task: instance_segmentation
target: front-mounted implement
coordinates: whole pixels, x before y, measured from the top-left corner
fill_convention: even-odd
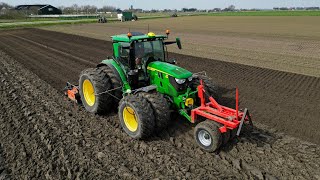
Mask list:
[[[243,112],[239,111],[238,104],[238,92],[236,99],[237,101],[236,110],[220,105],[217,101],[220,95],[219,91],[207,76],[200,76],[176,65],[175,59],[169,59],[166,46],[173,44],[177,44],[180,50],[182,47],[179,37],[174,41],[167,41],[171,31],[167,30],[165,35],[157,35],[151,32],[145,34],[137,32],[112,36],[113,46],[113,58],[104,60],[94,68],[90,68],[82,71],[79,82],[79,86],[67,85],[66,95],[74,101],[81,102],[87,111],[99,114],[106,114],[117,107],[121,126],[126,133],[133,138],[138,139],[144,139],[166,127],[171,118],[171,113],[174,112],[179,114],[184,117],[192,123],[196,123],[195,132],[195,138],[200,147],[207,151],[214,151],[237,134],[239,135],[243,122],[250,121],[250,117],[247,111]]]

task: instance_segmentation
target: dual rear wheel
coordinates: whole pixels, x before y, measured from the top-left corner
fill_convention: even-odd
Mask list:
[[[138,139],[145,138],[151,135],[155,131],[157,132],[166,127],[170,119],[170,105],[164,96],[156,92],[141,92],[129,95],[122,98],[122,92],[120,80],[110,67],[106,66],[87,69],[81,73],[79,82],[80,90],[79,92],[85,108],[88,112],[99,114],[107,114],[118,107],[118,113],[121,125],[125,132],[132,137]]]
[[[120,121],[120,123],[124,131],[130,136],[136,139],[139,139],[147,137],[152,134],[153,131],[155,127],[155,118],[150,103],[148,103],[146,99],[143,98],[136,95],[128,95],[121,100],[119,104],[119,108],[118,113]]]
[[[86,110],[92,113],[101,114],[106,114],[110,112],[115,109],[112,103],[117,103],[119,98],[120,100],[122,96],[120,80],[117,78],[112,69],[107,66],[101,66],[103,67],[91,68],[87,69],[81,72],[79,83],[79,89],[80,87],[79,93],[83,104]]]
[[[121,125],[125,132],[135,139],[143,139],[148,137],[154,132],[158,132],[165,128],[170,120],[170,107],[168,102],[163,95],[156,92],[140,92],[140,93],[128,95],[121,100],[119,104],[119,109],[118,113]]]

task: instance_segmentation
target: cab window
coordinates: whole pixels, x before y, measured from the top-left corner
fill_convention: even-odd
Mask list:
[[[164,61],[164,54],[163,45],[162,41],[158,40],[156,41],[152,41],[136,42],[135,47],[135,53],[136,57],[141,58],[149,59],[147,58],[152,57],[156,60],[163,61]]]
[[[127,48],[131,45],[128,43],[119,43],[119,60],[124,66],[128,66],[129,54],[129,48]]]

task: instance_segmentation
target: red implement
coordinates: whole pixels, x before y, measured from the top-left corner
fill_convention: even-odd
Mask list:
[[[239,135],[242,125],[244,121],[250,121],[251,124],[251,119],[249,113],[247,109],[246,108],[244,112],[239,111],[239,109],[238,105],[239,101],[238,88],[236,90],[236,110],[231,108],[226,107],[219,104],[218,103],[213,97],[209,97],[210,102],[206,103],[205,100],[205,92],[203,83],[201,80],[201,84],[198,87],[198,95],[200,99],[201,103],[201,106],[192,110],[191,111],[191,120],[194,124],[198,116],[201,116],[213,121],[215,121],[223,125],[223,126],[219,128],[221,133],[223,133],[227,132],[227,129],[233,130],[239,127],[237,134],[238,135]]]
[[[64,92],[67,97],[71,100],[77,103],[81,103],[81,102],[79,94],[78,87],[69,83],[68,81],[67,84],[67,85],[64,90],[65,90]]]

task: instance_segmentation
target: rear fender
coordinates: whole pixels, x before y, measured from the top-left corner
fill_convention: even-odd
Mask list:
[[[116,69],[112,64],[107,64],[101,63],[96,66],[98,67],[106,66],[110,67],[116,76],[117,79],[121,82],[122,82],[122,80],[119,73]]]
[[[113,70],[117,77],[119,81],[121,81],[123,85],[123,88],[124,92],[129,91],[131,91],[131,88],[128,82],[127,83],[127,79],[125,73],[118,63],[115,60],[111,59],[107,59],[109,60],[104,60],[96,66],[99,67],[107,65],[108,66]]]

